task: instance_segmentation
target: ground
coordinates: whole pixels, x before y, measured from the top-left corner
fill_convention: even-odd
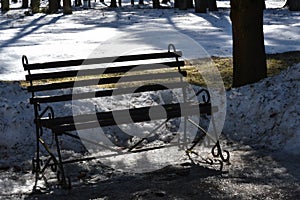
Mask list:
[[[223,171],[219,171],[218,167],[199,163],[192,164],[187,160],[176,165],[168,166],[162,169],[152,172],[141,174],[125,173],[107,168],[99,167],[100,163],[92,172],[76,177],[82,181],[75,184],[71,190],[65,190],[57,188],[53,188],[47,191],[43,194],[27,193],[29,194],[17,194],[3,195],[1,199],[13,199],[17,198],[32,199],[154,199],[241,199],[298,199],[300,195],[300,176],[299,169],[300,165],[299,158],[288,157],[285,159],[274,152],[265,151],[262,149],[254,149],[249,146],[242,144],[223,138],[223,148],[229,150],[231,154],[230,165],[225,165]],[[9,178],[17,180],[22,178],[24,172],[13,172],[13,176],[10,175],[12,168],[4,173],[9,173]],[[102,176],[96,173],[102,173]],[[93,162],[92,165],[98,162]]]

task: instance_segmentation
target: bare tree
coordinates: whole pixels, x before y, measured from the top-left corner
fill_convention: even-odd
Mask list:
[[[285,4],[285,6],[286,6],[288,7],[290,11],[300,11],[300,1],[298,0],[287,0]]]
[[[216,0],[208,0],[208,7],[209,11],[218,11]]]
[[[207,12],[208,4],[208,0],[195,0],[195,12],[198,13],[205,13]]]
[[[111,3],[109,7],[116,8],[117,6],[117,4],[116,0],[111,0]]]
[[[49,6],[48,13],[51,14],[58,12],[59,6],[59,0],[49,0]]]
[[[9,0],[1,0],[1,12],[5,12],[9,11],[10,7],[9,4]]]
[[[28,8],[29,1],[27,0],[22,0],[22,8]]]
[[[63,0],[63,13],[66,14],[72,14],[72,11],[71,0]]]
[[[174,0],[174,7],[177,8],[179,7],[179,1],[181,0]]]
[[[157,9],[160,8],[160,1],[158,0],[153,0],[153,8]]]
[[[40,12],[40,0],[31,0],[31,7],[32,13],[36,13]]]
[[[75,0],[75,6],[82,6],[82,0]],[[101,3],[101,0],[100,1]],[[104,3],[104,0],[103,1]]]
[[[206,13],[207,11],[208,8],[209,10],[210,11],[216,11],[218,10],[216,0],[195,0],[195,12],[202,13]]]
[[[231,0],[231,11],[230,15],[232,23],[233,37],[233,87],[236,87],[255,82],[266,77],[267,75],[266,58],[264,42],[263,27],[263,16],[264,2],[260,0]]]
[[[194,7],[193,4],[193,0],[187,0],[187,8],[193,8]]]

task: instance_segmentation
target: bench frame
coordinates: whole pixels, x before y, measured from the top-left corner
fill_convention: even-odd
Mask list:
[[[190,104],[187,100],[183,78],[187,76],[186,72],[180,69],[184,65],[184,61],[180,60],[182,52],[176,50],[174,45],[170,44],[167,52],[147,54],[128,55],[117,57],[96,58],[50,62],[29,64],[26,56],[22,56],[22,63],[25,71],[27,71],[26,80],[31,84],[26,88],[32,95],[29,101],[33,105],[35,120],[34,118],[36,137],[36,152],[32,162],[33,173],[35,173],[35,181],[34,190],[37,190],[37,183],[47,168],[50,167],[52,171],[57,173],[58,183],[64,188],[71,188],[71,182],[69,178],[65,176],[64,167],[65,164],[96,159],[96,157],[87,157],[69,160],[63,160],[59,143],[59,136],[63,134],[78,139],[83,139],[69,132],[75,130],[80,129],[80,124],[76,125],[76,121],[88,122],[89,115],[76,116],[56,117],[54,108],[50,105],[53,102],[71,101],[73,98],[84,99],[103,97],[111,95],[113,90],[106,90],[98,91],[93,94],[86,93],[82,95],[56,95],[45,97],[37,96],[37,92],[42,92],[50,90],[56,90],[70,88],[74,87],[75,81],[53,83],[44,85],[39,83],[37,85],[34,81],[45,79],[72,77],[77,77],[79,70],[72,70],[61,72],[37,72],[34,70],[52,69],[65,68],[77,66],[112,62],[115,63],[124,63],[132,61],[146,61],[149,59],[175,58],[175,61],[152,64],[143,64],[146,70],[152,69],[156,64],[169,66],[178,69],[177,73],[181,75],[179,85],[176,82],[171,86],[175,88],[179,87],[183,89],[184,103],[172,104],[167,104],[163,105],[164,109],[168,111],[166,122],[172,118],[181,117],[185,117],[185,123],[189,122],[196,126],[204,135],[210,136],[202,127],[187,118],[187,116],[193,115],[195,110],[199,109],[202,114],[211,114],[213,108],[211,106],[209,92],[205,89],[200,90],[196,95],[202,94],[204,102],[196,104]],[[117,125],[113,118],[113,112],[117,112],[117,114],[122,114],[122,111],[101,112],[96,113],[98,121],[94,121],[89,124],[83,125],[82,129],[93,128],[94,125],[106,126]],[[127,66],[90,69],[83,70],[85,74],[89,75],[105,73],[125,73],[129,70],[135,69],[136,65],[125,65]],[[229,163],[229,152],[221,149],[219,141],[211,138],[215,144],[212,149],[211,153],[215,158],[219,157],[220,171],[223,167],[223,162]],[[128,109],[134,122],[142,122],[151,120],[150,117],[140,115],[150,110],[153,106],[138,108]],[[55,139],[56,155],[47,145],[42,138],[44,129],[50,129]],[[151,148],[140,149],[136,149],[146,138],[140,140],[128,149],[127,153],[136,153],[155,149],[168,147],[168,145]],[[158,91],[168,89],[158,84],[148,86],[140,87],[138,92]],[[96,84],[100,85],[118,82],[118,77],[100,79]],[[187,156],[193,152],[193,148],[201,141],[200,138],[192,142],[192,145],[186,149]],[[41,149],[41,144],[49,156],[43,163],[40,156]],[[82,79],[82,84],[89,85],[94,85],[93,79],[91,83]],[[182,113],[181,106],[187,106],[187,113]],[[214,164],[213,160],[209,159],[209,164]],[[173,76],[171,72],[166,77]],[[125,118],[124,123],[130,123]],[[125,87],[123,93],[128,92]],[[163,73],[161,78],[166,78]],[[40,106],[45,104],[44,109]]]

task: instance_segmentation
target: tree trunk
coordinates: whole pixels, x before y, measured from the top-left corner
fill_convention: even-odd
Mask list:
[[[208,0],[195,0],[195,12],[198,13],[205,13],[207,12],[208,4]]]
[[[63,14],[72,14],[72,11],[71,0],[63,0]]]
[[[218,11],[216,0],[208,0],[208,5],[209,11]]]
[[[116,0],[111,0],[111,3],[109,7],[114,8],[118,7],[117,6]]]
[[[118,0],[118,3],[119,7],[122,7],[122,0]]]
[[[29,1],[27,0],[22,0],[22,8],[28,8]]]
[[[9,11],[10,7],[9,4],[9,0],[1,0],[1,12],[5,12]]]
[[[134,5],[134,0],[131,0],[131,5]]]
[[[82,6],[82,0],[75,0],[75,6],[78,7],[78,6]],[[101,1],[100,0],[100,2],[101,2]]]
[[[139,5],[144,5],[144,1],[143,0],[139,0]]]
[[[187,0],[187,8],[194,8],[193,1],[194,0]]]
[[[288,0],[287,3],[290,11],[300,11],[300,0]]]
[[[179,8],[179,1],[181,0],[174,0],[174,8]]]
[[[186,10],[188,7],[187,8],[188,4],[187,0],[180,0],[179,3],[178,8],[181,10]]]
[[[57,13],[59,8],[59,4],[58,0],[49,0],[49,6],[48,13],[50,14]]]
[[[160,7],[160,1],[158,0],[153,0],[153,8],[155,9],[159,9]]]
[[[230,15],[232,23],[233,45],[233,87],[237,87],[248,84],[256,82],[266,77],[267,75],[266,59],[264,43],[263,26],[263,1],[259,0],[231,0],[231,10]]]
[[[31,0],[31,9],[33,14],[36,13],[38,13],[40,10],[40,0]]]

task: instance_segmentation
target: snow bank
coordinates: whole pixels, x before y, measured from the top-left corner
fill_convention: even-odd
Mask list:
[[[228,95],[227,102],[228,107],[227,112],[227,116],[224,129],[224,133],[235,140],[240,140],[249,144],[273,150],[283,150],[293,154],[300,155],[300,102],[300,83],[299,79],[300,75],[300,64],[289,68],[277,76],[264,79],[258,83],[231,90],[226,94]]]
[[[1,155],[0,163],[0,167],[19,162],[29,158],[28,156],[32,156],[34,151],[34,130],[32,122],[33,116],[32,107],[28,103],[29,94],[24,90],[20,87],[18,82],[11,83],[7,82],[0,82],[0,157]]]

